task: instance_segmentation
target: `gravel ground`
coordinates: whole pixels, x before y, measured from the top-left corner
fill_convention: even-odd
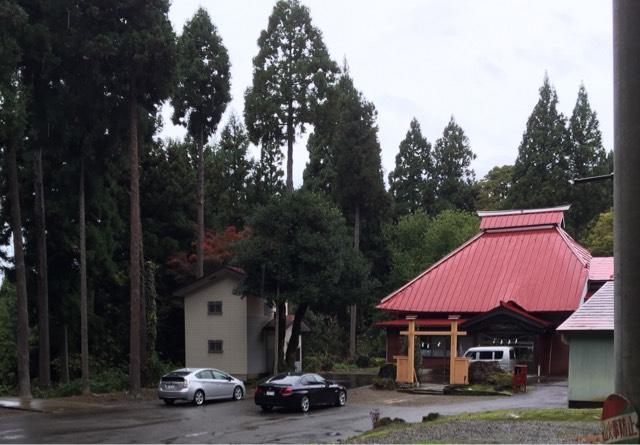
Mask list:
[[[593,442],[601,430],[600,422],[568,421],[497,421],[461,420],[448,422],[424,424],[414,427],[392,431],[387,435],[373,436],[361,439],[355,439],[353,443],[423,443],[427,442],[462,443],[563,443]]]

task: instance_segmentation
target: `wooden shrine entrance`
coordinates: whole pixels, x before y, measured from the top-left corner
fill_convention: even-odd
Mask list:
[[[458,322],[459,316],[449,316],[450,324],[450,331],[416,331],[416,316],[407,316],[408,330],[399,332],[402,335],[407,336],[408,341],[407,356],[395,356],[397,368],[396,379],[397,383],[413,383],[417,380],[415,374],[415,337],[436,335],[441,336],[449,336],[451,344],[450,349],[450,365],[449,380],[450,384],[468,384],[468,377],[469,359],[462,357],[457,357],[457,350],[458,336],[464,336],[468,333],[464,331],[458,331]]]

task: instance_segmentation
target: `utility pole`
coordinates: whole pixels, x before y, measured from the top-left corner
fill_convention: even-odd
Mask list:
[[[640,353],[638,349],[640,342],[640,277],[638,270],[640,263],[640,149],[640,4],[637,0],[613,0],[614,107],[614,172],[614,256],[615,276],[614,343],[615,365],[615,391],[629,399],[637,411],[640,407]]]

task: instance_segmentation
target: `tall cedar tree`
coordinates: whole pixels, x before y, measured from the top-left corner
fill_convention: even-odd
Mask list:
[[[221,157],[222,171],[222,189],[219,196],[218,211],[221,215],[220,225],[224,226],[233,225],[237,227],[244,227],[245,218],[249,211],[247,184],[252,167],[252,163],[247,157],[249,142],[248,136],[242,123],[236,115],[232,114],[222,131],[217,148],[217,155]]]
[[[509,205],[508,201],[513,177],[513,165],[494,166],[481,180],[475,184],[476,188],[476,195],[475,208],[479,210],[499,210],[506,209]]]
[[[365,100],[361,93],[355,87],[345,65],[345,71],[340,77],[336,86],[331,91],[319,115],[322,118],[309,140],[310,161],[304,178],[310,179],[312,172],[321,172],[320,177],[329,182],[324,184],[316,182],[307,186],[330,192],[334,199],[354,228],[354,249],[360,250],[361,227],[363,222],[368,225],[367,235],[380,231],[379,223],[380,217],[389,206],[389,200],[383,185],[380,148],[377,136],[376,111],[373,104]],[[356,317],[356,304],[351,307],[350,355],[355,357]]]
[[[27,19],[25,11],[13,1],[2,0],[0,4],[0,21],[3,25],[0,29],[0,54],[2,62],[0,70],[0,149],[5,156],[11,216],[10,223],[13,237],[16,290],[18,380],[20,398],[31,398],[31,389],[29,363],[29,340],[28,305],[24,249],[22,237],[22,224],[19,181],[18,176],[18,151],[21,147],[25,128],[25,94],[19,64],[21,60],[21,49],[16,38],[24,29]]]
[[[66,46],[63,39],[66,33],[59,32],[61,11],[46,2],[22,2],[22,6],[29,17],[29,24],[21,36],[23,49],[22,70],[25,86],[32,99],[27,106],[27,132],[29,136],[25,144],[33,159],[33,164],[30,170],[34,185],[33,202],[33,224],[25,223],[27,236],[35,240],[36,250],[33,254],[37,259],[34,265],[37,295],[38,317],[38,365],[40,386],[47,388],[50,384],[50,347],[47,234],[45,204],[45,184],[44,165],[53,150],[59,149],[59,135],[64,127],[64,94],[61,79],[63,73],[61,69],[63,56],[60,54]],[[29,221],[30,212],[26,211],[25,221]],[[26,198],[31,201],[30,193]]]
[[[365,260],[352,249],[349,233],[343,217],[338,209],[323,196],[303,189],[280,197],[271,204],[258,210],[250,222],[253,234],[236,245],[234,262],[248,272],[239,290],[248,295],[261,295],[276,304],[288,301],[296,306],[291,335],[286,352],[286,364],[291,370],[295,360],[301,326],[307,310],[327,309],[328,301],[340,307],[345,296],[345,284],[354,283],[359,288],[366,280],[368,271]]]
[[[86,394],[90,392],[89,347],[89,317],[87,253],[87,190],[103,172],[99,147],[109,127],[105,118],[111,112],[117,108],[115,99],[104,93],[109,90],[106,81],[113,68],[106,64],[100,64],[103,40],[110,30],[106,30],[96,18],[98,12],[99,2],[94,1],[77,4],[55,16],[59,28],[64,30],[64,45],[55,46],[67,50],[61,55],[62,65],[66,70],[62,73],[66,90],[64,97],[67,111],[75,117],[71,125],[67,124],[65,139],[68,145],[62,159],[72,159],[77,172],[78,207],[79,261],[81,368],[82,391]]]
[[[258,41],[259,51],[253,60],[253,85],[245,92],[245,119],[251,141],[256,144],[260,143],[267,148],[281,147],[286,142],[287,152],[286,187],[289,192],[293,190],[292,168],[293,164],[293,148],[297,132],[304,133],[306,124],[311,123],[313,115],[318,103],[325,97],[327,88],[337,70],[337,66],[330,58],[320,30],[313,26],[309,10],[297,0],[281,0],[276,3],[269,19],[267,29],[262,31]]]
[[[169,0],[151,0],[132,4],[130,0],[110,1],[101,14],[109,23],[112,32],[110,46],[105,54],[111,65],[119,67],[114,72],[115,85],[121,85],[120,93],[126,104],[127,111],[129,140],[130,206],[130,302],[131,306],[130,329],[130,388],[133,393],[139,393],[141,384],[140,374],[141,346],[140,326],[141,322],[141,267],[142,235],[140,211],[139,170],[139,120],[141,111],[155,114],[160,103],[167,98],[174,79],[175,59],[175,37],[168,16]]]
[[[400,143],[399,152],[396,156],[396,162],[395,169],[389,175],[390,192],[394,198],[398,215],[404,215],[422,209],[428,213],[432,211],[434,199],[434,185],[432,173],[433,171],[431,153],[431,145],[422,134],[419,122],[414,117],[404,140]]]
[[[539,91],[539,99],[527,121],[526,128],[518,150],[518,154],[514,167],[513,182],[510,194],[510,207],[520,209],[557,206],[568,202],[568,169],[567,154],[568,137],[565,125],[565,118],[557,109],[558,98],[546,75],[543,84]]]
[[[438,212],[448,209],[454,209],[470,211],[474,210],[474,189],[475,173],[470,167],[471,163],[476,157],[470,147],[469,141],[464,132],[452,116],[448,124],[444,129],[442,137],[436,141],[433,153],[436,188],[436,198],[435,207]]]
[[[570,177],[578,178],[606,174],[611,172],[608,166],[607,153],[602,144],[602,139],[596,112],[591,109],[585,87],[581,85],[578,92],[578,96],[569,123],[569,148],[568,159]],[[568,216],[567,226],[577,238],[583,238],[589,225],[601,213],[612,207],[612,192],[609,181],[578,183],[571,187],[570,196],[571,207]]]
[[[199,8],[191,20],[184,25],[183,32],[177,43],[177,84],[172,99],[174,110],[173,120],[175,124],[184,125],[196,143],[197,151],[197,254],[196,277],[203,277],[204,209],[204,152],[203,147],[209,137],[215,132],[228,103],[231,99],[230,90],[229,57],[220,37],[208,14],[203,8]]]

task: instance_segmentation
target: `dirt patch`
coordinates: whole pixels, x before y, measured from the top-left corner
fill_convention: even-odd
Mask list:
[[[349,404],[388,406],[405,406],[407,407],[429,405],[444,405],[464,403],[467,401],[477,401],[478,397],[470,396],[436,395],[426,394],[415,394],[395,391],[383,390],[377,390],[370,387],[362,387],[349,390]],[[484,397],[483,400],[490,401],[501,397]]]

